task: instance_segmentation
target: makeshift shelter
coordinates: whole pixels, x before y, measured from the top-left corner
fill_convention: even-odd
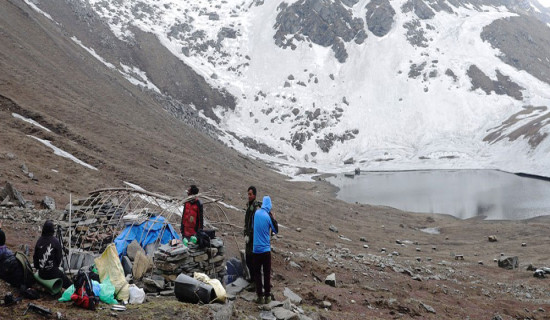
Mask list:
[[[73,250],[73,257],[69,263],[70,269],[77,269],[92,260],[89,256],[95,256],[103,252],[110,243],[115,243],[119,255],[123,255],[129,243],[135,240],[145,249],[149,245],[153,246],[149,252],[151,253],[162,244],[168,243],[172,239],[180,239],[179,232],[182,210],[185,202],[197,197],[205,204],[204,222],[209,229],[217,229],[212,225],[218,222],[222,224],[226,214],[218,204],[219,200],[203,193],[185,198],[175,198],[153,193],[147,191],[127,188],[109,188],[91,192],[87,199],[73,201],[67,207],[59,222],[62,229],[63,238],[66,246],[77,249]]]

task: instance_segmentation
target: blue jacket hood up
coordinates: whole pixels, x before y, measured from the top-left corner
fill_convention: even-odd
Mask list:
[[[263,199],[262,205],[261,209],[263,209],[267,212],[269,213],[270,212],[272,208],[272,204],[271,200],[269,196],[264,196]]]

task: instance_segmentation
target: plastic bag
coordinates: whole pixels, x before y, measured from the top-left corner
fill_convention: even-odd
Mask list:
[[[99,296],[100,292],[100,283],[94,280],[92,280],[93,292],[95,296]]]
[[[129,303],[132,304],[140,304],[144,302],[145,298],[145,293],[143,289],[136,286],[136,285],[133,284],[129,286]]]
[[[114,243],[110,243],[107,247],[100,257],[99,257],[94,260],[96,265],[101,282],[105,282],[104,281],[108,275],[112,284],[114,285],[115,289],[116,298],[123,301],[128,301],[129,298],[128,283],[125,278],[124,272]]]
[[[75,291],[74,285],[72,285],[66,289],[62,295],[58,300],[58,301],[62,302],[66,302],[71,301],[71,297],[72,295]]]
[[[108,275],[100,285],[100,291],[99,296],[101,301],[108,304],[117,304],[118,302],[114,297],[115,289],[114,284],[113,286],[111,282],[109,277]]]
[[[206,274],[202,273],[194,272],[194,277],[195,279],[208,284],[213,288],[216,295],[216,299],[213,301],[218,301],[222,303],[224,303],[226,299],[227,296],[226,291],[221,283],[218,279],[210,279]]]

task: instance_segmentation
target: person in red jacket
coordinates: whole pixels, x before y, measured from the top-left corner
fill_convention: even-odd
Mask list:
[[[196,196],[195,198],[185,203],[182,216],[181,226],[180,230],[183,238],[187,238],[188,239],[192,236],[196,234],[199,229],[203,229],[203,206],[201,201]],[[187,191],[188,196],[196,195],[200,192],[196,185],[191,185]]]

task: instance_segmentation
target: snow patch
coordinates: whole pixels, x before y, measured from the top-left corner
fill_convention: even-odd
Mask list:
[[[13,118],[14,117],[22,120],[40,128],[48,132],[51,132],[51,130],[43,126],[37,122],[29,118],[24,117],[16,113],[12,113]]]
[[[429,234],[433,234],[435,235],[440,234],[440,231],[438,227],[434,227],[430,228],[418,229],[421,231]]]
[[[69,153],[55,146],[48,140],[41,139],[37,137],[30,135],[27,136],[30,137],[38,141],[52,149],[56,155],[66,158],[76,163],[93,170],[98,170],[98,169],[94,167],[75,157]]]

